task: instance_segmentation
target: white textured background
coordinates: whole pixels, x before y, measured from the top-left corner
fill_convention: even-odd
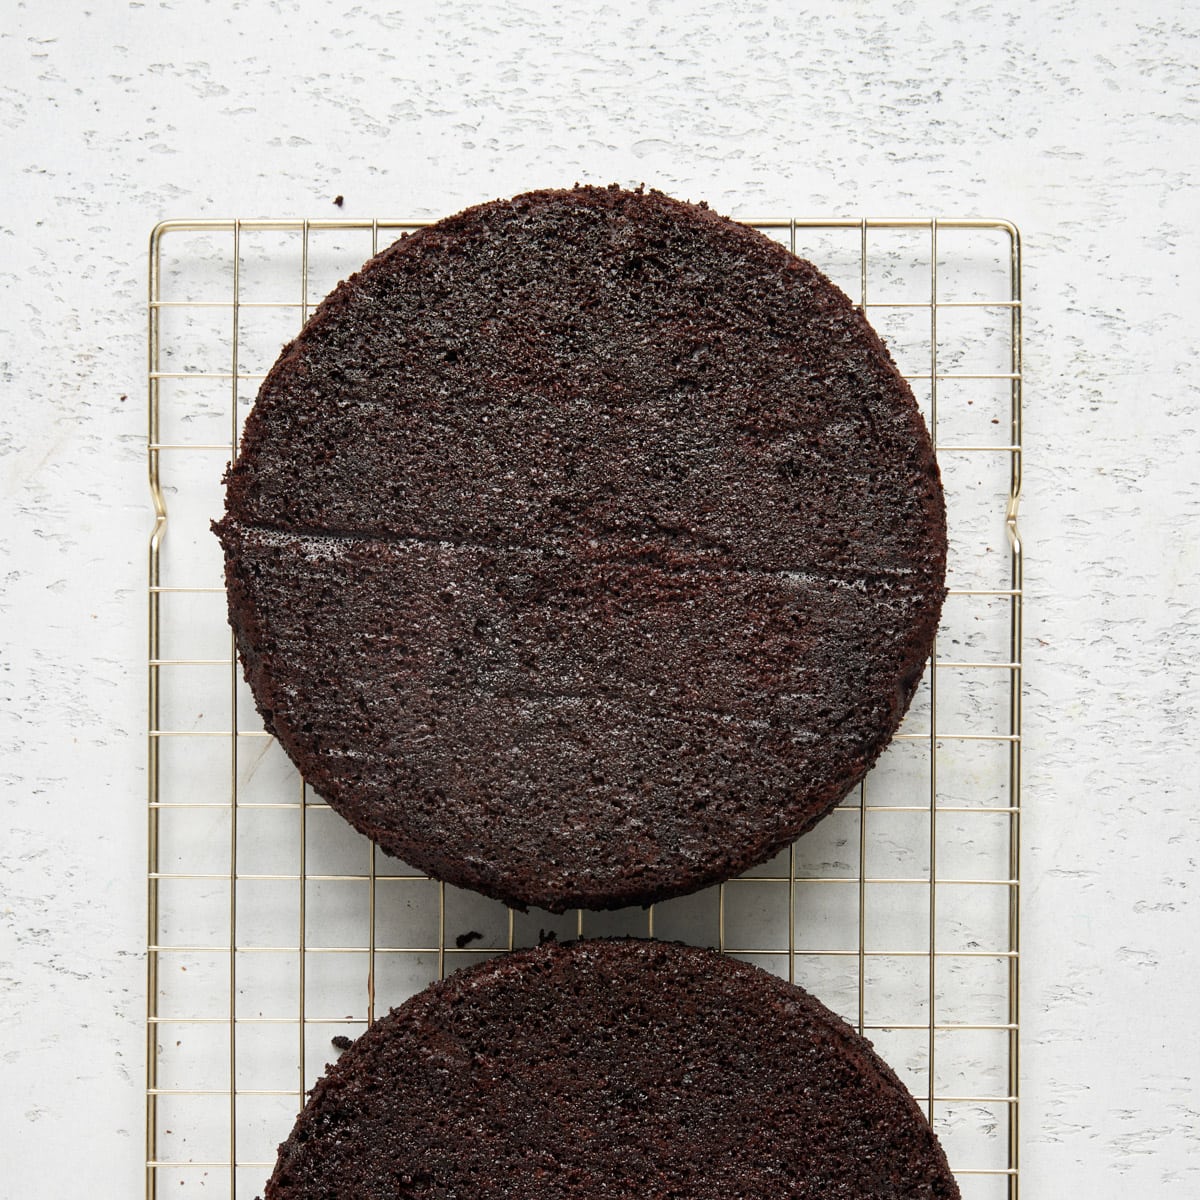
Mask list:
[[[0,698],[0,1197],[19,1198],[140,1194],[142,1145],[145,554],[151,514],[144,478],[144,263],[147,230],[166,215],[337,215],[332,196],[346,196],[345,214],[442,215],[475,201],[547,184],[643,181],[736,215],[791,213],[999,215],[1017,220],[1026,235],[1028,624],[1023,1156],[1026,1195],[1200,1196],[1198,849],[1198,625],[1200,260],[1196,186],[1200,179],[1200,13],[1188,0],[868,2],[799,6],[768,0],[614,3],[292,3],[285,0],[151,0],[129,3],[0,2],[0,434],[3,669]]]

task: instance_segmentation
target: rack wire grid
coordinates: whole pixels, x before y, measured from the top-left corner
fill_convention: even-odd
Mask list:
[[[380,853],[314,796],[261,725],[240,674],[225,613],[220,551],[207,523],[222,510],[221,479],[262,376],[322,296],[387,242],[428,222],[409,220],[172,220],[151,235],[149,273],[149,476],[156,518],[149,548],[148,909],[146,1196],[152,1200],[196,1187],[235,1200],[257,1196],[308,1089],[335,1052],[330,1038],[360,1033],[372,1019],[450,970],[537,940],[542,929],[564,936],[636,933],[709,945],[801,983],[873,1040],[931,1117],[967,1200],[1018,1200],[1018,1023],[1022,554],[1016,522],[1021,478],[1021,273],[1019,231],[1004,219],[760,219],[748,223],[814,262],[865,308],[915,391],[940,456],[950,521],[949,593],[930,666],[899,734],[865,782],[816,828],[770,862],[724,885],[640,910],[527,914],[438,882]]]

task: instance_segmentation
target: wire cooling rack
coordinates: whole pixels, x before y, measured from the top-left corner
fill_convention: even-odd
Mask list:
[[[149,474],[156,519],[149,550],[148,923],[146,1196],[257,1197],[307,1090],[337,1052],[330,1039],[359,1034],[372,1019],[450,970],[537,940],[542,929],[562,936],[637,933],[710,945],[803,984],[873,1040],[931,1117],[967,1200],[1018,1200],[1018,1016],[1022,563],[1016,520],[1021,478],[1021,282],[1019,233],[1002,219],[778,219],[746,222],[815,262],[867,311],[916,393],[940,456],[950,521],[949,594],[931,663],[900,733],[865,782],[812,832],[768,863],[727,884],[643,910],[525,914],[433,880],[378,852],[309,791],[261,724],[239,673],[225,616],[220,551],[207,523],[222,510],[221,479],[262,376],[323,295],[383,245],[426,222],[397,220],[174,220],[159,225],[151,236],[149,290]]]

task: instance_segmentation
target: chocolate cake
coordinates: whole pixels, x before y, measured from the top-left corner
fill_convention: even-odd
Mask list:
[[[227,514],[216,527],[225,551],[230,614],[248,680],[264,720],[318,794],[386,851],[440,878],[519,905],[615,907],[695,890],[766,859],[832,809],[871,767],[900,722],[924,669],[944,596],[945,516],[937,466],[915,399],[859,310],[814,267],[754,230],[660,194],[585,187],[487,203],[401,239],[331,293],[265,379],[227,483]]]
[[[379,1021],[326,1070],[280,1152],[265,1200],[558,1200],[831,1200],[952,1200],[960,1195],[943,1153],[917,1104],[868,1043],[808,993],[752,966],[706,950],[656,942],[601,940],[543,946],[489,961],[437,983]]]

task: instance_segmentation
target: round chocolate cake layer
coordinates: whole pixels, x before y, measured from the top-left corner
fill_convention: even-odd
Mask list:
[[[659,942],[605,940],[543,945],[464,970],[422,992],[372,1026],[320,1079],[280,1154],[265,1200],[318,1200],[352,1196],[359,1200],[633,1200],[955,1200],[960,1195],[943,1153],[918,1105],[867,1042],[805,991],[749,965],[706,950]]]
[[[913,396],[860,312],[817,270],[758,233],[660,194],[580,187],[485,204],[411,235],[376,257],[324,302],[264,382],[228,480],[226,518],[216,527],[225,549],[230,613],[248,679],[263,718],[317,792],[385,850],[434,875],[519,905],[615,907],[694,890],[759,863],[826,814],[865,774],[896,730],[923,671],[944,597],[945,517],[936,460]]]

